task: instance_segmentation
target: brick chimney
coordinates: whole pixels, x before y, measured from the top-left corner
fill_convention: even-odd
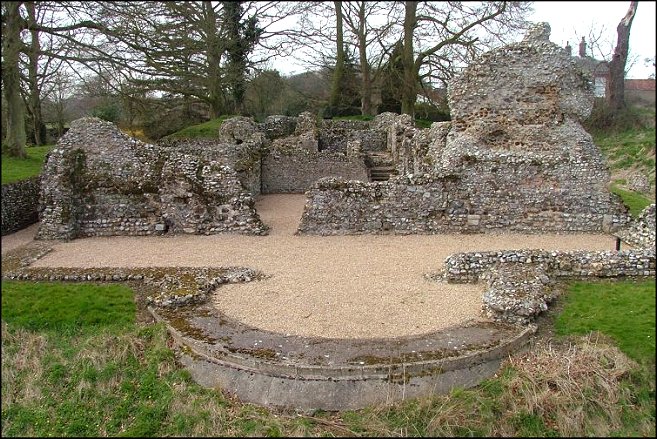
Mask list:
[[[582,37],[582,39],[580,43],[579,44],[579,56],[582,57],[582,58],[586,56],[586,44],[585,37]]]
[[[572,48],[569,43],[570,42],[567,42],[565,48],[566,51],[569,56],[572,56]]]

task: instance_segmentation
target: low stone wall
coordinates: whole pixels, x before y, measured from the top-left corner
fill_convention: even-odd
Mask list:
[[[467,182],[458,174],[424,174],[401,176],[386,182],[376,182],[370,183],[332,178],[320,179],[308,193],[309,200],[304,211],[298,231],[302,234],[334,235],[341,234],[384,233],[407,234],[478,233],[498,230],[521,231],[527,233],[539,233],[561,231],[594,232],[615,230],[628,221],[627,215],[619,209],[610,212],[607,201],[592,196],[581,198],[558,188],[546,187],[524,187],[527,183],[513,186],[510,181],[502,188],[489,181],[477,188]]]
[[[1,232],[2,236],[18,231],[38,221],[38,215],[40,184],[40,177],[37,176],[32,178],[8,184],[2,184],[1,223]]]
[[[655,249],[644,249],[616,251],[612,250],[599,252],[583,251],[550,251],[539,249],[529,249],[527,250],[507,250],[501,251],[460,253],[449,256],[445,261],[445,268],[444,279],[451,283],[477,283],[487,269],[495,265],[507,263],[515,263],[532,265],[541,264],[552,276],[572,278],[600,277],[655,276]]]
[[[266,194],[273,193],[303,193],[313,186],[315,181],[323,177],[341,177],[345,179],[367,181],[368,177],[367,169],[362,159],[328,152],[311,152],[304,150],[297,149],[288,151],[274,150],[263,159],[262,170],[262,193]]]
[[[491,252],[473,252],[450,255],[445,262],[445,270],[440,279],[452,283],[475,283],[485,279],[488,287],[483,296],[483,312],[493,320],[517,324],[528,324],[540,313],[547,310],[549,302],[557,296],[553,289],[554,279],[561,278],[589,279],[594,278],[655,277],[655,248],[637,249],[638,250],[592,252],[586,251],[547,251],[539,249],[525,250],[510,250]]]

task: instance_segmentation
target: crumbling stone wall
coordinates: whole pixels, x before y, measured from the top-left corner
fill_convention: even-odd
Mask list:
[[[457,229],[468,232],[502,229],[522,231],[616,231],[629,221],[627,210],[616,196],[608,191],[609,174],[602,155],[580,123],[592,111],[593,91],[590,79],[574,63],[566,51],[549,41],[549,25],[543,23],[530,30],[523,41],[484,54],[449,84],[449,99],[452,122],[436,124],[429,130],[416,130],[408,116],[382,116],[379,123],[386,121],[388,125],[388,149],[401,174],[407,175],[382,185],[378,183],[322,182],[310,191],[299,232],[321,234],[348,233],[379,233],[391,230],[397,233],[440,233]],[[353,194],[363,194],[362,199],[356,200]]]
[[[323,130],[319,129],[316,118],[310,113],[305,112],[297,118],[294,134],[287,136],[273,139],[269,148],[268,153],[263,160],[261,184],[263,193],[302,193],[309,189],[316,180],[324,177],[333,176],[357,180],[368,180],[367,169],[363,160],[359,154],[347,154],[346,147],[344,152],[328,149],[320,151],[321,137]]]
[[[459,174],[442,174],[402,175],[387,182],[370,183],[334,178],[319,179],[307,193],[311,202],[306,204],[298,230],[300,234],[330,235],[372,233],[416,234],[455,233],[480,233],[492,231],[515,231],[529,233],[558,232],[562,231],[585,232],[609,231],[625,223],[626,217],[622,212],[610,214],[604,205],[594,209],[562,214],[558,204],[547,204],[539,191],[534,198],[529,193],[496,190],[495,186],[489,189],[484,186],[482,190],[463,184],[463,177]],[[525,203],[520,201],[519,196],[525,196]],[[569,200],[564,196],[564,203]]]
[[[651,248],[620,251],[547,251],[538,249],[459,253],[449,256],[445,262],[445,272],[437,279],[453,283],[475,283],[482,280],[488,284],[483,296],[482,310],[486,316],[498,321],[517,324],[528,324],[539,314],[547,309],[549,303],[558,295],[554,289],[555,279],[573,279],[636,277],[655,277],[655,249]]]
[[[631,222],[625,229],[619,231],[617,234],[622,240],[630,244],[639,248],[655,249],[656,240],[656,213],[655,204],[653,203],[644,209],[636,220]]]
[[[318,147],[320,151],[324,151],[337,152],[345,154],[348,148],[348,144],[355,141],[359,142],[363,147],[363,152],[376,151],[386,151],[387,147],[387,135],[386,130],[375,127],[368,121],[330,120],[322,120],[319,125],[318,136]]]
[[[37,239],[70,239],[89,236],[136,235],[160,234],[168,231],[201,234],[217,233],[228,231],[251,234],[264,234],[266,230],[254,208],[254,199],[243,188],[234,170],[208,158],[178,153],[175,149],[145,143],[124,134],[112,124],[96,118],[84,118],[72,122],[70,130],[61,138],[45,164],[42,178],[40,202],[43,207],[40,227],[37,233]]]
[[[39,192],[40,186],[40,177],[36,176],[31,178],[7,184],[2,184],[1,223],[1,232],[2,236],[15,232],[38,221]]]
[[[368,181],[367,169],[362,159],[347,156],[328,152],[310,152],[303,150],[274,150],[265,157],[262,166],[262,193],[266,194],[275,193],[304,193],[312,187],[316,180],[329,176],[335,176],[353,180]]]
[[[236,171],[238,177],[243,187],[254,196],[260,195],[261,177],[261,160],[268,143],[267,139],[264,133],[260,131],[261,127],[248,118],[242,117],[235,117],[225,121],[218,130],[216,138],[182,139],[170,139],[158,141],[158,146],[168,150],[168,154],[175,152],[191,155],[202,158],[206,161],[215,161]]]

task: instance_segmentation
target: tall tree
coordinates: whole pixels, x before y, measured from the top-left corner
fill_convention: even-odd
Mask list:
[[[402,94],[402,113],[413,115],[423,67],[433,64],[435,72],[453,74],[455,61],[466,63],[483,50],[505,40],[510,32],[525,26],[524,15],[530,7],[530,3],[501,1],[481,2],[428,2],[406,1],[404,15],[402,40],[403,44],[401,59],[404,73],[401,86]]]
[[[2,75],[3,87],[8,113],[6,138],[3,144],[3,151],[13,157],[26,158],[27,154],[25,149],[26,141],[24,104],[20,92],[20,82],[19,59],[23,46],[21,38],[21,33],[26,27],[25,21],[20,12],[21,2],[2,2]]]
[[[45,144],[45,126],[43,122],[41,103],[41,93],[39,81],[39,60],[41,53],[41,48],[39,38],[39,32],[35,29],[38,23],[35,2],[25,2],[27,13],[27,25],[30,29],[30,45],[26,50],[28,54],[28,82],[29,86],[28,103],[27,107],[30,117],[34,142],[37,146]]]
[[[371,49],[379,47],[383,48],[385,52],[389,44],[386,40],[394,26],[398,24],[397,12],[400,10],[395,5],[388,2],[351,1],[343,3],[345,7],[344,18],[345,26],[351,35],[358,52],[360,72],[361,115],[374,115],[376,111],[373,100],[374,85],[378,82],[381,64],[387,59],[380,53],[374,53]],[[373,62],[378,58],[378,66]]]
[[[336,19],[336,58],[332,81],[331,90],[329,101],[329,107],[335,109],[343,105],[343,101],[342,96],[344,87],[345,73],[345,58],[344,43],[343,20],[342,1],[333,1]]]
[[[2,2],[2,67],[3,89],[9,114],[6,134],[3,148],[8,154],[18,157],[26,157],[25,105],[21,98],[21,53],[28,57],[26,81],[29,89],[25,92],[33,121],[40,118],[40,110],[39,73],[39,57],[44,54],[60,59],[86,61],[90,59],[66,53],[56,53],[52,51],[44,51],[39,42],[43,35],[66,42],[70,51],[79,48],[91,49],[95,51],[94,57],[101,53],[108,59],[112,57],[92,45],[85,43],[85,36],[82,32],[92,29],[96,30],[102,28],[83,14],[88,8],[87,4],[68,2],[51,2],[46,6],[59,9],[64,19],[45,22],[38,19],[35,8],[43,6],[41,2]],[[29,45],[22,40],[23,35],[29,36],[31,40]]]
[[[227,53],[227,81],[230,88],[234,103],[234,111],[241,114],[244,102],[244,96],[246,88],[246,75],[248,59],[248,54],[252,52],[262,33],[262,29],[258,28],[256,16],[251,16],[245,19],[243,18],[244,10],[241,2],[223,2],[224,14],[224,20],[226,29]]]
[[[134,65],[141,64],[142,79],[140,85],[153,91],[158,91],[207,104],[212,117],[240,110],[243,103],[246,80],[249,71],[259,63],[266,61],[272,54],[287,50],[286,44],[281,41],[286,32],[274,29],[283,17],[295,11],[296,4],[277,2],[213,2],[180,1],[176,2],[102,2],[102,17],[109,17],[108,32],[111,41],[129,51]]]
[[[626,14],[617,26],[617,41],[611,61],[609,64],[610,76],[610,82],[608,100],[609,107],[613,110],[619,110],[625,107],[624,90],[625,68],[628,56],[629,46],[629,41],[631,26],[637,10],[638,5],[638,1],[632,1]]]

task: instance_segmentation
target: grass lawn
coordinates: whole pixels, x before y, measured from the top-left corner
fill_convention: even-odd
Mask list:
[[[558,335],[586,334],[592,331],[599,331],[613,338],[621,350],[636,361],[650,363],[654,366],[656,349],[655,338],[655,280],[639,282],[601,282],[597,283],[577,282],[573,283],[565,300],[565,308],[555,321],[555,330]]]
[[[236,115],[223,115],[219,117],[203,123],[187,127],[180,130],[165,137],[165,138],[212,138],[217,137],[219,126],[227,119],[234,117]]]
[[[133,292],[121,284],[47,283],[2,281],[2,436],[401,436],[655,436],[654,340],[648,340],[655,328],[654,281],[633,282],[575,283],[567,296],[566,305],[557,325],[561,334],[575,334],[598,330],[617,340],[619,348],[640,362],[637,366],[615,347],[580,336],[567,348],[549,347],[511,356],[496,376],[471,389],[455,389],[451,394],[409,400],[387,406],[374,406],[360,410],[329,413],[320,411],[305,415],[288,412],[276,412],[234,400],[217,390],[201,388],[191,380],[189,373],[176,364],[163,324],[136,324]]]
[[[632,167],[636,167],[650,171],[653,170],[650,182],[654,182],[655,154],[655,127],[651,128],[632,129],[616,133],[599,133],[594,136],[594,141],[600,148],[607,158],[611,169],[628,169]]]
[[[610,187],[611,192],[620,196],[623,202],[628,208],[631,215],[636,218],[649,205],[655,202],[641,194],[633,191],[629,191],[619,188],[616,183],[612,183]]]
[[[2,184],[10,183],[29,178],[40,174],[45,160],[46,155],[55,145],[46,145],[44,146],[27,147],[28,158],[24,159],[19,159],[2,154],[2,160],[1,171],[2,175],[1,180]]]

